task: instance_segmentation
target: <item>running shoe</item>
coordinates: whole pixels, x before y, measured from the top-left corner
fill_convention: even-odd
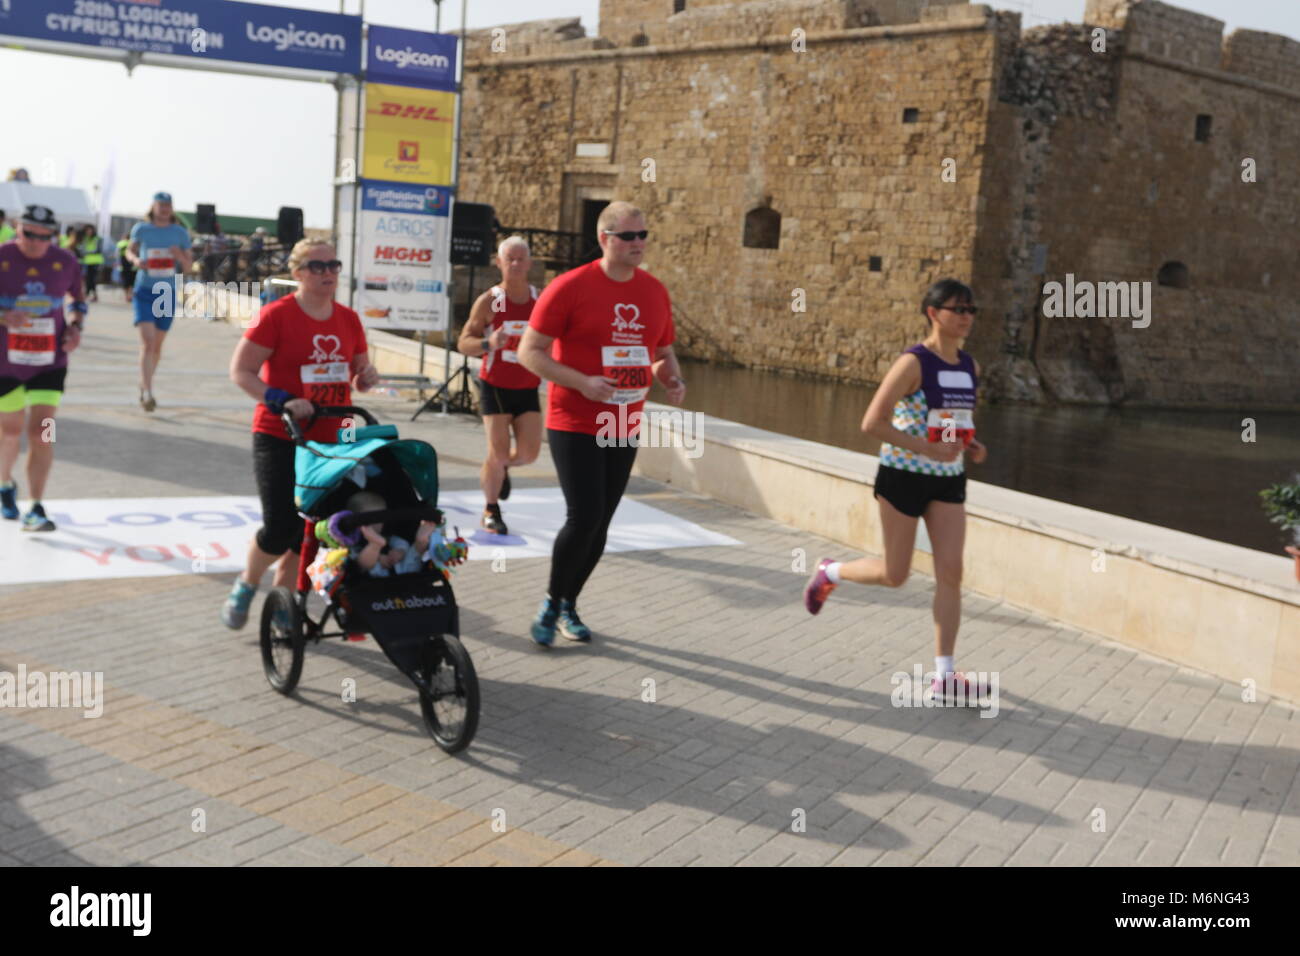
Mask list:
[[[495,534],[504,535],[508,533],[507,527],[501,515],[498,507],[494,506],[488,506],[483,515],[482,520],[482,527],[491,533]]]
[[[51,532],[55,530],[57,525],[46,516],[43,506],[38,502],[33,504],[31,510],[23,517],[21,530],[25,532]]]
[[[11,482],[6,486],[0,488],[0,516],[8,520],[15,520],[19,518],[20,513],[17,503],[17,486],[15,482]]]
[[[964,704],[968,706],[978,706],[978,702],[987,698],[990,694],[991,690],[988,684],[970,680],[963,673],[955,672],[941,679],[937,676],[931,679],[931,692],[935,700],[945,703]]]
[[[141,390],[139,402],[144,411],[149,412],[153,412],[156,408],[156,401],[151,391]]]
[[[512,486],[511,485],[508,469],[504,469],[504,475],[502,483],[500,487],[498,498],[502,501],[507,500],[510,495]]]
[[[576,612],[574,601],[562,600],[559,605],[558,620],[558,627],[562,636],[571,641],[584,642],[590,642],[592,635],[590,629],[581,621]]]
[[[531,626],[531,636],[536,643],[548,647],[553,644],[556,628],[557,619],[559,615],[559,609],[554,601],[548,597],[541,603],[538,613]]]
[[[253,597],[256,592],[256,587],[248,584],[241,578],[237,578],[227,599],[221,611],[221,622],[230,629],[237,630],[242,628],[246,624],[250,605]]]
[[[834,562],[830,559],[824,558],[819,561],[816,571],[809,581],[804,592],[804,601],[807,611],[814,615],[818,614],[823,605],[837,585],[828,578],[825,570],[828,565]]]

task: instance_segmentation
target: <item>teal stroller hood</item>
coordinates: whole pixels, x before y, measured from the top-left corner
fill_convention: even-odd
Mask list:
[[[323,499],[368,459],[382,465],[372,457],[378,452],[380,458],[392,457],[410,481],[410,486],[423,502],[436,507],[438,491],[437,457],[435,449],[428,442],[412,439],[403,440],[375,437],[348,443],[331,444],[309,441],[297,446],[295,453],[295,504],[300,512],[317,517],[316,509]]]

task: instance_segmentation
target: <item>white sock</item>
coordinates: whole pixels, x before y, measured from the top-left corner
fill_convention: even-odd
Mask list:
[[[954,656],[936,656],[935,661],[935,670],[941,680],[954,672]]]
[[[827,565],[825,569],[825,573],[827,577],[832,583],[837,584],[841,582],[840,574],[841,562],[834,562]]]

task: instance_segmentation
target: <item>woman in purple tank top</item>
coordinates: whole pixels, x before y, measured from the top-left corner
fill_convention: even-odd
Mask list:
[[[840,581],[899,588],[909,576],[918,520],[924,518],[932,547],[935,576],[933,608],[936,640],[935,672],[930,687],[938,701],[975,702],[989,691],[954,669],[954,652],[961,611],[962,558],[965,535],[965,456],[977,465],[985,460],[988,451],[973,435],[979,367],[973,358],[959,348],[970,332],[977,309],[971,289],[953,278],[934,283],[923,299],[921,311],[927,318],[929,335],[897,359],[878,388],[862,422],[862,431],[882,441],[874,494],[878,501],[884,544],[884,559],[864,558],[842,563],[823,558],[805,590],[805,607],[816,615]]]

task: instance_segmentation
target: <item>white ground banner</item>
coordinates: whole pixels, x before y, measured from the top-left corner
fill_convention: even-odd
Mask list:
[[[198,573],[230,573],[242,569],[248,545],[261,523],[260,503],[255,496],[49,500],[45,509],[58,528],[52,533],[23,533],[16,521],[0,521],[0,583],[9,584]],[[483,501],[479,491],[446,492],[438,502],[447,515],[449,528],[457,525],[470,544],[470,560],[549,557],[554,540],[564,520],[564,501],[559,488],[516,489],[503,509],[511,534],[504,536],[488,534],[478,527]],[[618,509],[608,537],[606,552],[737,545],[737,541],[626,497]]]

